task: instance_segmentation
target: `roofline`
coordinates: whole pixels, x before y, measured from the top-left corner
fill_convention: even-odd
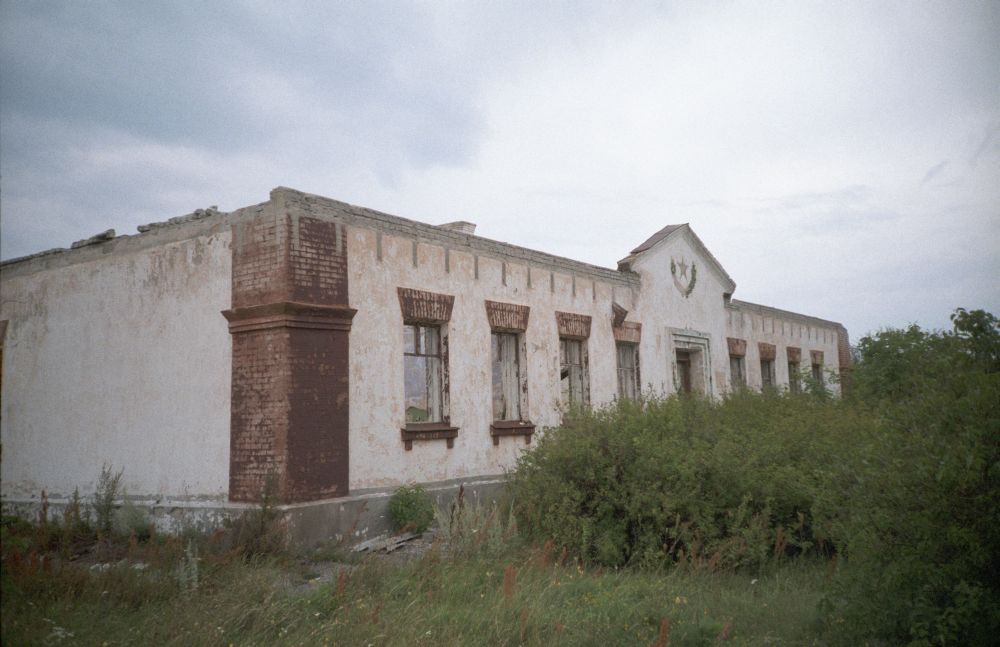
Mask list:
[[[397,216],[317,195],[279,186],[271,190],[269,201],[226,212],[201,210],[162,222],[140,226],[140,233],[92,240],[72,248],[58,248],[2,261],[0,265],[7,277],[89,261],[117,251],[126,252],[179,241],[216,231],[244,218],[251,218],[269,205],[279,209],[292,206],[318,217],[331,217],[347,224],[400,234],[443,245],[467,248],[482,256],[506,260],[517,260],[566,274],[579,276],[632,288],[640,287],[639,276],[634,272],[603,267],[568,258]]]
[[[846,328],[841,323],[812,316],[754,303],[739,300],[735,299],[731,299],[728,305],[729,308],[740,310],[750,310],[765,314],[775,315],[798,320],[802,322],[834,327],[844,330],[846,333]]]
[[[547,267],[554,271],[587,276],[594,279],[630,287],[639,287],[639,275],[633,272],[604,267],[472,234],[466,234],[457,231],[351,204],[327,197],[307,193],[286,187],[277,187],[271,191],[272,201],[281,201],[285,207],[297,207],[313,216],[325,216],[339,219],[347,224],[398,233],[444,245],[469,248],[480,255],[505,260],[514,259],[533,264]]]

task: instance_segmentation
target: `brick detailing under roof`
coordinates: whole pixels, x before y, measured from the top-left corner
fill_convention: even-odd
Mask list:
[[[591,327],[591,317],[586,315],[556,311],[555,314],[559,337],[578,339],[584,339],[589,338]]]
[[[492,331],[525,332],[527,328],[530,311],[529,306],[485,300],[485,310]]]
[[[842,394],[846,394],[849,390],[851,386],[851,366],[850,347],[848,334],[846,329],[842,327],[838,331],[838,350],[839,372],[841,380],[841,390]]]
[[[451,318],[454,301],[454,296],[406,288],[396,288],[403,318],[406,322],[447,323]]]
[[[641,323],[635,322],[624,322],[619,326],[613,326],[612,330],[614,337],[617,342],[640,343],[642,327]]]

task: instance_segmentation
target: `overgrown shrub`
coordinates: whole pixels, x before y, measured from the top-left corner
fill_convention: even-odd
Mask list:
[[[434,504],[429,494],[419,485],[403,486],[397,489],[390,498],[388,504],[388,512],[394,528],[398,531],[410,531],[418,533],[424,532],[434,520]]]
[[[848,560],[827,600],[830,621],[837,625],[846,645],[871,636],[894,643],[922,645],[991,645],[1000,631],[1000,529],[996,519],[1000,504],[1000,331],[996,318],[986,312],[959,310],[954,315],[955,330],[946,333],[923,331],[915,325],[903,330],[885,330],[859,340],[859,362],[854,371],[857,406],[870,406],[882,420],[877,434],[858,435],[853,454],[843,453],[831,465],[832,484],[821,496],[820,506],[841,510],[832,529],[834,538]]]
[[[841,401],[744,391],[718,402],[688,397],[638,402],[623,400],[602,411],[575,413],[563,427],[548,431],[534,450],[523,456],[509,483],[522,524],[539,539],[550,538],[581,558],[606,565],[659,565],[680,561],[722,567],[756,567],[771,557],[829,550],[824,522],[815,518],[812,505],[825,480],[825,463],[832,450],[849,438],[857,427],[874,424],[870,419],[849,409]]]

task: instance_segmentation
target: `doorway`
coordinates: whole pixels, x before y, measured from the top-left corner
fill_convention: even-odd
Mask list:
[[[687,394],[691,394],[692,388],[691,351],[679,349],[676,352],[676,361],[678,382],[677,386],[680,393]]]

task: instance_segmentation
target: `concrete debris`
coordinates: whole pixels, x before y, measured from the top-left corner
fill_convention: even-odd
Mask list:
[[[156,229],[198,220],[217,215],[221,213],[216,205],[213,205],[204,209],[198,209],[187,215],[175,217],[163,222],[157,222],[140,225],[136,228],[140,233],[144,233]]]
[[[110,229],[85,239],[73,242],[71,245],[71,249],[75,249],[91,245],[98,244],[114,239],[116,235],[115,229]]]
[[[358,544],[352,548],[352,552],[382,552],[389,553],[395,551],[406,543],[420,536],[419,534],[413,533],[404,533],[404,534],[392,536],[379,536]]]

